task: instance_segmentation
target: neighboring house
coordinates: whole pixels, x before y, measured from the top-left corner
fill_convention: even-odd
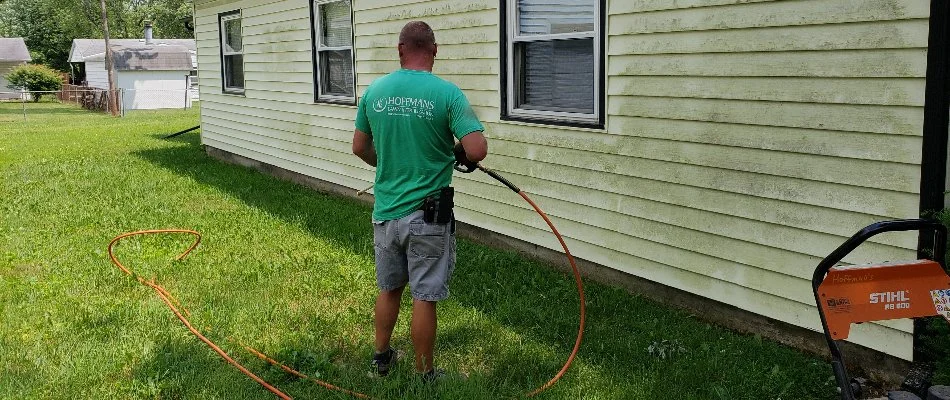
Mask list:
[[[944,50],[928,52],[928,33],[946,31],[946,6],[918,0],[773,2],[724,0],[597,1],[593,0],[419,1],[195,0],[195,12],[202,105],[202,144],[215,156],[298,174],[303,180],[362,190],[373,180],[373,171],[351,153],[355,104],[371,81],[400,67],[395,49],[400,28],[410,20],[423,19],[435,28],[439,51],[434,73],[460,86],[485,124],[491,155],[484,161],[532,194],[555,219],[576,257],[691,294],[679,304],[699,301],[693,310],[724,305],[771,319],[768,335],[796,343],[789,325],[821,331],[809,278],[819,261],[864,225],[886,219],[917,217],[923,211],[942,208],[946,171],[947,106]],[[455,175],[458,220],[542,247],[559,248],[537,216],[506,189],[482,174]],[[903,359],[912,359],[913,325],[908,319],[855,325],[849,341]],[[918,236],[905,232],[877,237],[844,261],[858,263],[917,258]]]
[[[122,56],[116,52],[130,52],[123,57],[137,58],[136,54],[150,53],[150,61],[135,66],[136,73],[123,72],[117,61],[116,66],[117,85],[121,89],[142,91],[137,98],[142,99],[147,89],[155,99],[159,98],[159,90],[165,91],[168,98],[148,106],[149,102],[135,101],[132,102],[146,108],[184,107],[185,92],[181,96],[171,94],[184,90],[182,84],[188,91],[188,103],[198,99],[197,80],[197,67],[196,44],[194,39],[153,39],[150,44],[144,39],[114,39],[109,41],[117,60]],[[74,39],[69,58],[69,63],[81,63],[85,72],[85,80],[82,84],[93,88],[108,89],[108,75],[105,65],[105,45],[103,39]],[[181,58],[187,56],[188,63],[187,68],[182,69]]]
[[[15,90],[8,87],[8,83],[5,76],[10,73],[13,68],[26,63],[32,60],[23,38],[0,38],[0,99],[20,98],[21,94],[15,92]]]
[[[173,45],[124,47],[120,45],[112,46],[115,69],[116,85],[121,91],[123,110],[157,109],[166,108],[186,108],[191,106],[192,100],[189,81],[192,67],[191,57],[187,48]],[[86,65],[105,65],[104,54],[86,58]],[[98,81],[93,85],[91,81],[89,86],[108,90],[108,82],[103,88]]]

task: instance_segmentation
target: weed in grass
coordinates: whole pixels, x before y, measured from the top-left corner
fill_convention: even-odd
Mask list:
[[[688,349],[684,347],[681,341],[677,340],[668,340],[664,339],[659,342],[655,341],[651,343],[647,350],[650,355],[658,358],[664,360],[670,357],[674,357],[679,354],[683,354],[688,353]]]
[[[410,363],[400,363],[386,379],[365,378],[372,349],[372,306],[375,296],[370,211],[363,203],[326,195],[243,168],[214,161],[204,153],[194,132],[168,141],[160,136],[197,124],[197,110],[136,112],[121,119],[42,102],[27,121],[0,124],[0,272],[0,398],[116,398],[271,399],[271,395],[232,369],[188,333],[153,294],[110,265],[104,247],[118,233],[149,228],[191,228],[205,235],[202,244],[182,262],[171,260],[190,243],[188,236],[164,235],[124,240],[116,249],[123,262],[142,276],[160,282],[191,311],[193,322],[242,363],[297,398],[349,398],[286,374],[247,353],[227,338],[249,344],[306,374],[385,399],[493,399],[525,393],[544,383],[562,366],[573,344],[578,321],[576,293],[571,278],[535,261],[460,239],[451,299],[441,303],[437,363],[455,377],[433,385],[421,385]],[[830,368],[825,362],[783,346],[702,323],[687,314],[610,287],[590,283],[587,288],[589,319],[585,342],[571,371],[541,399],[834,399]],[[410,353],[408,296],[395,332],[394,346]],[[652,356],[643,349],[663,342],[690,350],[663,358]]]

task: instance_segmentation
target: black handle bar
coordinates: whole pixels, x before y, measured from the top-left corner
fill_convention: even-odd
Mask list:
[[[853,383],[850,379],[838,344],[831,336],[828,329],[826,316],[821,307],[819,295],[819,287],[829,270],[859,246],[873,236],[887,232],[932,230],[934,235],[933,259],[946,269],[945,258],[947,228],[938,221],[921,219],[907,219],[901,220],[882,221],[863,228],[821,261],[815,270],[812,281],[813,290],[826,340],[832,357],[833,372],[841,390],[840,397],[844,400],[852,400],[856,398],[855,393],[860,393],[863,388],[859,383]]]
[[[816,292],[819,285],[823,280],[828,271],[865,241],[874,236],[886,232],[934,230],[934,252],[933,259],[946,269],[945,259],[947,228],[938,221],[923,219],[904,219],[878,222],[863,228],[821,261],[814,272],[812,283]]]

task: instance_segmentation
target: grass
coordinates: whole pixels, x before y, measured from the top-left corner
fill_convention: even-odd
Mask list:
[[[922,326],[920,338],[920,354],[926,357],[925,361],[934,363],[934,368],[933,385],[950,385],[950,326],[944,318],[940,317],[931,317]],[[941,212],[934,216],[945,225],[950,227],[950,209],[946,209]],[[950,262],[950,256],[945,261]],[[947,244],[950,245],[950,239]]]
[[[205,155],[194,132],[168,141],[159,137],[197,124],[197,110],[131,113],[122,120],[52,103],[33,105],[27,121],[0,122],[0,308],[0,398],[270,399],[274,397],[230,367],[189,334],[154,295],[109,264],[104,247],[113,236],[132,230],[179,227],[197,229],[206,238],[193,254],[179,263],[170,260],[190,242],[187,235],[127,239],[118,246],[118,256],[140,275],[158,280],[191,311],[193,323],[249,368],[296,398],[347,398],[289,376],[244,352],[227,338],[245,342],[307,374],[381,398],[492,399],[517,396],[542,384],[560,368],[573,344],[577,321],[576,293],[571,279],[540,263],[460,239],[452,297],[441,304],[437,361],[454,375],[468,374],[468,380],[451,378],[433,387],[420,386],[406,361],[385,381],[365,378],[372,337],[372,306],[375,294],[369,208],[364,204],[320,193],[237,166],[220,163]],[[831,369],[825,361],[755,336],[740,335],[700,321],[690,315],[614,288],[588,283],[589,326],[579,356],[566,376],[540,399],[832,399],[835,392]],[[395,346],[409,353],[407,307],[395,332]],[[19,105],[0,104],[0,118],[19,112]]]

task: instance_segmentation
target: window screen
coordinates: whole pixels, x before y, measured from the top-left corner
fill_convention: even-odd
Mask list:
[[[522,108],[534,110],[547,110],[590,114],[594,114],[594,86],[593,39],[572,39],[570,40],[529,42],[519,43],[517,51],[522,55],[518,58],[521,63],[520,74],[523,85],[519,98],[519,103]]]
[[[542,35],[583,32],[595,32],[596,11],[595,2],[588,0],[518,0],[518,34],[523,35]]]

